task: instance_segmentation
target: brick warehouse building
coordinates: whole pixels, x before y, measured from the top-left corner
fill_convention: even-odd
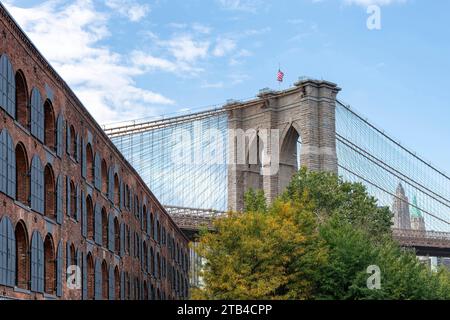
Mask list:
[[[188,297],[188,241],[135,171],[116,148],[67,85],[43,57],[0,3],[0,198],[0,298],[31,299],[184,299]],[[78,286],[68,285],[67,276],[77,273],[72,270],[81,271]]]

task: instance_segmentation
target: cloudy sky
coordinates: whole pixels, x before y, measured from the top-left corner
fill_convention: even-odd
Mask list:
[[[330,80],[342,87],[340,98],[405,144],[450,173],[450,79],[450,24],[447,19],[450,3],[446,0],[205,0],[86,0],[66,1],[9,0],[2,1],[39,49],[68,83],[100,124],[163,114],[173,114],[224,103],[228,99],[245,99],[255,96],[260,88],[282,89],[288,87],[301,76]],[[368,16],[367,5],[376,4],[381,7],[381,30],[369,30],[366,25]],[[280,85],[275,81],[279,63],[286,75],[284,83]]]

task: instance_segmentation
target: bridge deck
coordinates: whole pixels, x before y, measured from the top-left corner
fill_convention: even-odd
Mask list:
[[[399,242],[401,246],[408,248],[414,248],[417,255],[424,256],[428,256],[450,257],[450,233],[446,232],[411,230],[393,229],[393,237]],[[187,208],[172,206],[166,206],[166,210],[171,216],[175,222],[186,234],[191,240],[195,239],[200,229],[205,228],[213,232],[214,228],[213,223],[214,219],[224,216],[225,212],[206,209]]]

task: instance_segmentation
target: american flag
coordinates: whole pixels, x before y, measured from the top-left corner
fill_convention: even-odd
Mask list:
[[[282,82],[283,80],[284,74],[279,68],[277,75],[277,81]]]

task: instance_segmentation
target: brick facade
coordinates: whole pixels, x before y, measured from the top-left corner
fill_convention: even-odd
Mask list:
[[[9,243],[6,231],[0,231],[0,283],[11,277],[9,285],[0,285],[0,296],[21,299],[90,299],[94,298],[137,299],[182,299],[188,297],[188,241],[136,172],[123,157],[67,85],[47,62],[0,4],[0,55],[7,57],[14,71],[16,113],[12,115],[6,111],[6,106],[0,106],[0,129],[9,133],[12,140],[15,157],[15,183],[14,197],[7,193],[0,193],[0,219],[6,229],[13,229],[13,240]],[[30,199],[33,192],[32,158],[38,156],[44,172],[44,213],[31,209]],[[43,144],[30,129],[31,98],[33,87],[40,91],[43,104]],[[43,262],[43,292],[37,292],[39,268],[31,256],[40,253],[39,246],[32,248],[32,237],[37,231],[42,240]],[[71,264],[80,267],[82,288],[68,288],[66,281],[66,270]],[[58,116],[63,116],[64,121],[58,124]],[[86,174],[83,174],[84,158]],[[95,157],[100,158],[97,165]]]

